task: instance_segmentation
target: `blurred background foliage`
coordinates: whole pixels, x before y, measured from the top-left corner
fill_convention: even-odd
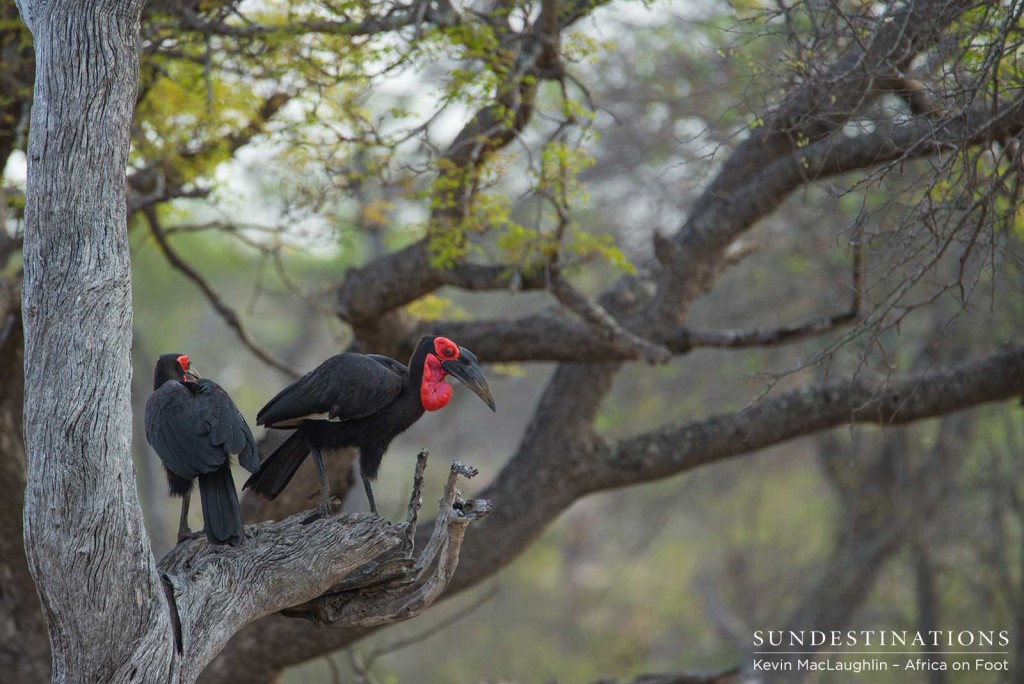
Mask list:
[[[749,657],[754,629],[784,629],[833,600],[843,629],[1008,629],[1018,644],[1024,632],[1024,425],[1019,407],[1004,403],[902,428],[846,427],[657,483],[583,499],[498,577],[405,624],[377,633],[344,653],[291,670],[283,681],[296,684],[371,674],[378,682],[586,681],[650,671],[727,669]],[[430,203],[461,182],[444,175],[440,147],[466,113],[486,102],[510,60],[491,30],[429,28],[413,43],[346,36],[241,38],[226,52],[208,36],[178,33],[157,17],[147,24],[146,40],[159,54],[145,62],[131,165],[138,170],[158,164],[163,181],[204,192],[158,208],[171,245],[239,315],[255,339],[289,365],[304,371],[348,345],[349,333],[333,312],[333,291],[343,271],[431,231]],[[795,43],[761,2],[623,3],[581,22],[564,47],[579,86],[542,85],[537,95],[538,122],[487,170],[471,215],[436,246],[440,263],[467,251],[526,270],[556,242],[589,293],[649,257],[653,233],[670,229],[786,83],[800,80],[821,45]],[[743,410],[762,393],[861,369],[903,372],[941,362],[937,342],[964,358],[1020,336],[1024,212],[1014,204],[983,250],[941,263],[916,282],[896,324],[770,349],[698,351],[658,368],[635,364],[619,375],[597,424],[610,437],[630,435],[675,420]],[[752,254],[723,274],[689,316],[695,328],[756,328],[840,313],[849,308],[851,244],[865,245],[867,309],[885,307],[892,283],[908,277],[904,255],[929,236],[907,235],[904,218],[926,192],[940,199],[958,191],[957,176],[996,177],[1001,169],[970,158],[949,180],[928,184],[929,161],[907,163],[902,173],[867,179],[839,177],[799,191],[743,239]],[[199,370],[227,388],[248,418],[289,379],[244,350],[198,288],[171,265],[141,216],[131,226],[134,271],[136,415],[141,417],[155,355],[171,351],[190,353]],[[428,492],[440,488],[441,463],[455,457],[482,470],[473,487],[491,479],[514,449],[552,369],[542,363],[490,369],[500,414],[494,420],[457,388],[454,409],[426,417],[392,446],[377,489],[381,512],[394,518],[404,506],[415,452],[425,445],[435,454]],[[543,293],[466,294],[443,290],[410,308],[420,318],[486,318],[543,309]],[[157,555],[172,543],[178,505],[164,495],[163,475],[136,425],[136,468]],[[1019,681],[1021,662],[1008,674],[949,676],[871,673],[872,682]],[[270,104],[285,111],[238,154],[231,134]],[[260,20],[272,25],[311,5],[271,3]],[[559,205],[573,210],[567,233],[554,235]],[[17,185],[19,159],[8,165],[8,181]],[[831,582],[850,591],[822,591]]]

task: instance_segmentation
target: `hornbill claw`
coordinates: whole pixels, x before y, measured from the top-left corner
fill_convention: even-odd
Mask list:
[[[321,499],[318,503],[315,512],[303,519],[302,524],[306,525],[322,518],[330,518],[333,514],[333,508],[335,504],[340,505],[340,500],[336,497],[332,496],[326,499]]]

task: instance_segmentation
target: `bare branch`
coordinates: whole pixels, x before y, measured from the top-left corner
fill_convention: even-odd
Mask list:
[[[171,266],[183,274],[198,287],[213,308],[244,345],[258,358],[268,365],[293,378],[301,377],[302,373],[269,353],[252,336],[234,309],[225,302],[214,289],[170,244],[153,206],[149,206],[142,210],[153,235]]]
[[[880,17],[869,42],[850,50],[830,67],[826,76],[793,90],[763,127],[759,127],[735,150],[714,180],[703,193],[675,238],[661,245],[658,290],[650,315],[651,320],[681,323],[694,299],[711,284],[722,264],[723,252],[738,235],[779,205],[791,191],[809,179],[824,177],[823,169],[804,168],[804,160],[809,161],[802,144],[830,146],[842,143],[828,140],[865,102],[880,91],[872,90],[873,80],[903,69],[917,53],[933,44],[956,18],[971,5],[967,0],[915,0],[904,8]],[[841,166],[836,173],[881,163],[880,154],[857,165]],[[772,177],[781,165],[788,172],[782,177]]]
[[[548,283],[545,269],[540,267],[529,269],[511,266],[467,263],[439,273],[443,284],[469,291],[479,291],[500,290],[519,291],[544,289]]]
[[[514,319],[500,319],[461,321],[426,321],[414,326],[407,339],[407,347],[422,335],[433,334],[446,335],[472,349],[484,361],[493,363],[558,361],[595,364],[636,359],[639,352],[629,347],[617,345],[605,335],[595,335],[593,326],[553,313],[541,313]],[[802,323],[765,329],[743,330],[703,330],[684,327],[656,330],[649,343],[674,355],[683,355],[699,347],[726,348],[745,348],[775,346],[794,343],[836,331],[859,320],[859,311],[852,310],[835,316],[818,318]]]
[[[946,107],[921,81],[898,74],[894,74],[890,77],[877,79],[874,84],[879,90],[892,93],[902,98],[907,104],[911,112],[917,116],[932,118],[938,118],[946,113]]]
[[[696,330],[689,332],[692,347],[733,348],[762,347],[792,343],[816,336],[836,331],[856,321],[858,317],[857,312],[851,311],[839,315],[814,319],[805,323],[766,329],[740,330]]]
[[[668,362],[673,353],[667,348],[644,339],[619,324],[613,316],[599,304],[590,300],[570,284],[555,268],[550,271],[551,292],[565,307],[587,321],[596,332],[611,343],[618,350],[629,358],[641,357],[652,364]]]
[[[417,461],[414,475],[413,488],[407,511],[406,526],[403,534],[402,551],[407,555],[411,555],[413,547],[419,511],[422,505],[422,490],[425,470],[429,453],[426,449],[421,449],[417,456]]]
[[[934,44],[949,25],[972,4],[969,0],[913,0],[904,7],[884,13],[878,17],[875,29],[867,41],[860,43],[833,64],[825,75],[793,90],[775,112],[736,152],[702,199],[730,187],[737,188],[739,179],[746,177],[769,161],[795,148],[798,137],[814,142],[826,138],[841,127],[866,101],[881,92],[874,85],[878,79],[888,79],[894,71],[899,72],[922,50]]]
[[[880,128],[871,134],[850,138],[840,135],[806,147],[791,155],[784,156],[750,174],[742,186],[744,202],[722,201],[710,206],[697,218],[691,218],[677,240],[661,239],[657,244],[660,264],[658,296],[651,315],[654,320],[671,320],[683,314],[691,301],[711,282],[722,264],[723,254],[728,245],[762,218],[777,208],[793,190],[808,182],[871,167],[957,150],[976,145],[1009,140],[1024,131],[1024,96],[994,111],[987,108],[974,108],[955,118],[942,121],[917,120],[888,129]]]
[[[859,240],[854,246],[854,256],[852,264],[852,300],[850,310],[844,313],[827,317],[817,318],[801,324],[784,326],[768,329],[746,330],[691,331],[688,333],[690,344],[694,347],[709,347],[732,348],[773,346],[797,342],[808,338],[830,333],[858,321],[861,314],[863,266],[863,246]]]
[[[703,331],[695,330],[688,333],[690,344],[695,347],[768,347],[796,342],[836,331],[857,321],[860,317],[860,307],[862,298],[863,262],[863,246],[858,239],[853,249],[852,282],[853,300],[850,304],[850,310],[844,313],[809,320],[805,323],[794,326],[784,326],[762,330],[737,330]]]
[[[838,380],[764,400],[736,414],[723,414],[692,423],[667,427],[619,442],[605,463],[606,469],[595,481],[595,486],[600,489],[656,479],[743,454],[811,433],[850,423],[873,423],[883,425],[898,425],[951,412],[983,403],[1008,399],[1024,393],[1024,348],[1012,348],[990,356],[881,382],[862,379]]]
[[[477,470],[454,462],[443,495],[439,502],[439,514],[434,523],[433,534],[413,565],[408,565],[412,552],[411,544],[406,547],[404,531],[396,547],[401,555],[374,562],[372,573],[359,572],[355,585],[348,580],[324,592],[324,596],[287,611],[288,616],[307,617],[321,623],[350,627],[374,627],[414,617],[435,601],[447,586],[457,567],[463,536],[470,523],[487,515],[491,510],[491,503],[485,500],[462,499],[455,487],[457,476],[473,477]],[[413,528],[418,508],[410,505],[409,516],[404,529]],[[426,453],[421,451],[416,470],[426,461]],[[421,495],[414,485],[413,500]]]
[[[195,677],[235,630],[254,619],[280,611],[348,627],[384,625],[412,617],[428,607],[442,592],[457,567],[462,538],[469,524],[490,512],[488,501],[459,499],[454,487],[454,474],[469,472],[453,464],[452,475],[443,493],[441,510],[422,567],[411,565],[411,548],[405,549],[404,534],[416,515],[412,510],[404,528],[378,516],[367,514],[331,516],[305,524],[306,514],[298,514],[278,523],[265,523],[247,527],[245,543],[237,547],[213,547],[200,538],[176,546],[158,565],[177,618],[178,642],[184,667]],[[414,498],[421,497],[422,478],[414,484]],[[419,474],[427,459],[424,453],[416,466]],[[398,560],[397,564],[387,564],[383,559]],[[354,576],[359,582],[345,582]]]

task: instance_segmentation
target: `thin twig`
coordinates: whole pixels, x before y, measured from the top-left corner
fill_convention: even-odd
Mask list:
[[[234,331],[240,340],[251,352],[265,363],[293,378],[301,377],[301,372],[275,357],[258,343],[247,329],[235,310],[228,305],[205,279],[179,254],[171,246],[156,214],[155,207],[149,206],[142,210],[154,237],[171,266],[183,274],[199,288],[213,308],[227,325]]]
[[[348,649],[349,661],[353,671],[356,676],[356,680],[358,684],[377,684],[370,670],[373,665],[367,666],[359,655],[355,649]]]
[[[861,317],[863,281],[863,228],[860,228],[853,242],[853,254],[851,280],[852,300],[848,311],[832,316],[816,318],[800,324],[787,325],[769,329],[704,331],[698,330],[687,331],[685,335],[690,347],[736,348],[772,346],[792,343],[831,332],[859,321]]]
[[[766,329],[738,330],[692,330],[688,332],[690,346],[695,347],[734,348],[773,346],[790,343],[834,331],[856,321],[859,315],[857,311],[849,311],[839,315],[814,319],[805,323]]]
[[[421,449],[417,456],[417,460],[411,497],[408,505],[406,521],[400,553],[404,556],[411,556],[413,549],[418,516],[422,503],[422,490],[424,482],[424,474],[429,454],[428,449]]]
[[[597,303],[592,301],[570,284],[556,269],[552,269],[550,276],[550,290],[562,305],[590,324],[613,345],[633,357],[641,357],[651,364],[667,362],[673,355],[668,348],[645,339],[620,325],[610,313]]]

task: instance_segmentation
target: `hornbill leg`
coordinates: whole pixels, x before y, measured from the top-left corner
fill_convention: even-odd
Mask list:
[[[362,480],[367,498],[369,503],[370,509],[373,514],[378,514],[373,494],[371,483],[369,478],[365,476],[362,476]]]
[[[330,486],[325,466],[320,449],[316,447],[311,447],[311,453],[315,462],[318,474],[320,487],[319,498],[315,514],[305,519],[304,522],[308,523],[323,517],[329,517],[332,515],[331,494]]]
[[[177,542],[180,543],[189,539],[191,532],[188,526],[188,520],[187,522],[190,501],[191,491],[189,490],[184,493],[182,500],[178,531],[177,532]]]

